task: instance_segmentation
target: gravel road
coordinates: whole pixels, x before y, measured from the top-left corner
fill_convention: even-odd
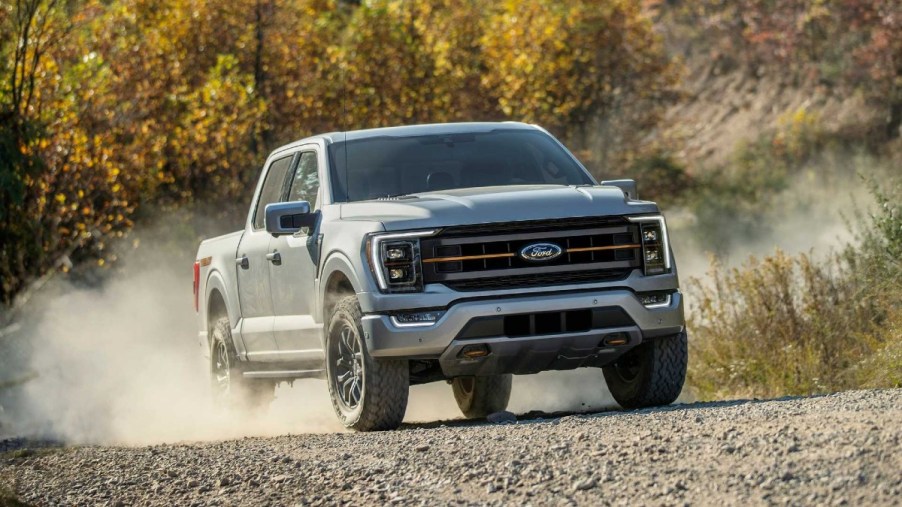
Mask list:
[[[817,397],[693,404],[638,411],[618,411],[540,418],[528,415],[504,424],[456,421],[403,427],[400,431],[370,434],[320,434],[145,447],[86,447],[5,451],[0,459],[0,483],[22,501],[35,504],[162,505],[481,504],[680,505],[741,504],[902,505],[902,389],[878,391],[857,391]]]

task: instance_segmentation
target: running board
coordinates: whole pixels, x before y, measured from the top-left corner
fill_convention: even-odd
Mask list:
[[[312,378],[321,379],[325,378],[325,372],[322,370],[271,370],[267,371],[249,371],[243,372],[243,377],[255,379],[283,379],[281,380]]]

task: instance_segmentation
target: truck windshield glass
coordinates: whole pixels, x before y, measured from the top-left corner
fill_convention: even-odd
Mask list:
[[[411,194],[461,188],[509,185],[581,185],[594,183],[588,175],[559,144],[542,131],[498,130],[484,133],[465,133],[402,137],[376,137],[335,143],[330,146],[331,174],[334,202],[351,202]]]

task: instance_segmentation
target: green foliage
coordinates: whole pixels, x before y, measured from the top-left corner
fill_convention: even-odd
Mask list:
[[[889,269],[901,269],[902,259],[902,211],[898,192],[894,195],[885,192],[873,181],[870,186],[878,204],[878,210],[872,217],[875,227],[865,232],[863,241],[870,246],[869,253],[878,258],[876,262],[880,265],[887,264]]]
[[[889,195],[874,190],[882,205],[879,212],[864,224],[862,237],[840,254],[816,262],[809,254],[792,258],[780,252],[759,261],[752,258],[742,268],[723,271],[717,262],[713,263],[708,285],[694,279],[690,288],[698,297],[691,328],[693,337],[689,381],[701,398],[712,399],[727,396],[772,396],[819,393],[864,386],[891,387],[900,385],[900,348],[902,344],[902,293],[898,289],[902,283],[902,269],[897,252],[902,221],[897,215],[902,189],[897,182]]]

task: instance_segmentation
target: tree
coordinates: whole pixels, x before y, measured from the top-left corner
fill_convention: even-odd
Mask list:
[[[16,0],[14,4],[0,4],[0,32],[12,35],[0,48],[5,61],[0,69],[3,73],[0,91],[0,225],[0,277],[2,281],[0,288],[0,300],[8,302],[13,294],[22,287],[27,276],[38,271],[44,257],[38,243],[31,239],[37,231],[36,223],[25,212],[30,182],[44,166],[35,152],[42,134],[40,122],[35,111],[35,97],[40,66],[45,53],[65,34],[65,29],[54,23],[58,20],[59,0]]]
[[[667,55],[648,18],[643,15],[637,2],[626,0],[576,0],[564,3],[551,0],[507,0],[493,12],[487,23],[482,42],[487,71],[483,77],[483,84],[489,93],[498,97],[499,105],[505,116],[541,124],[580,146],[594,148],[603,166],[616,165],[649,129],[658,122],[677,79],[676,68]]]

